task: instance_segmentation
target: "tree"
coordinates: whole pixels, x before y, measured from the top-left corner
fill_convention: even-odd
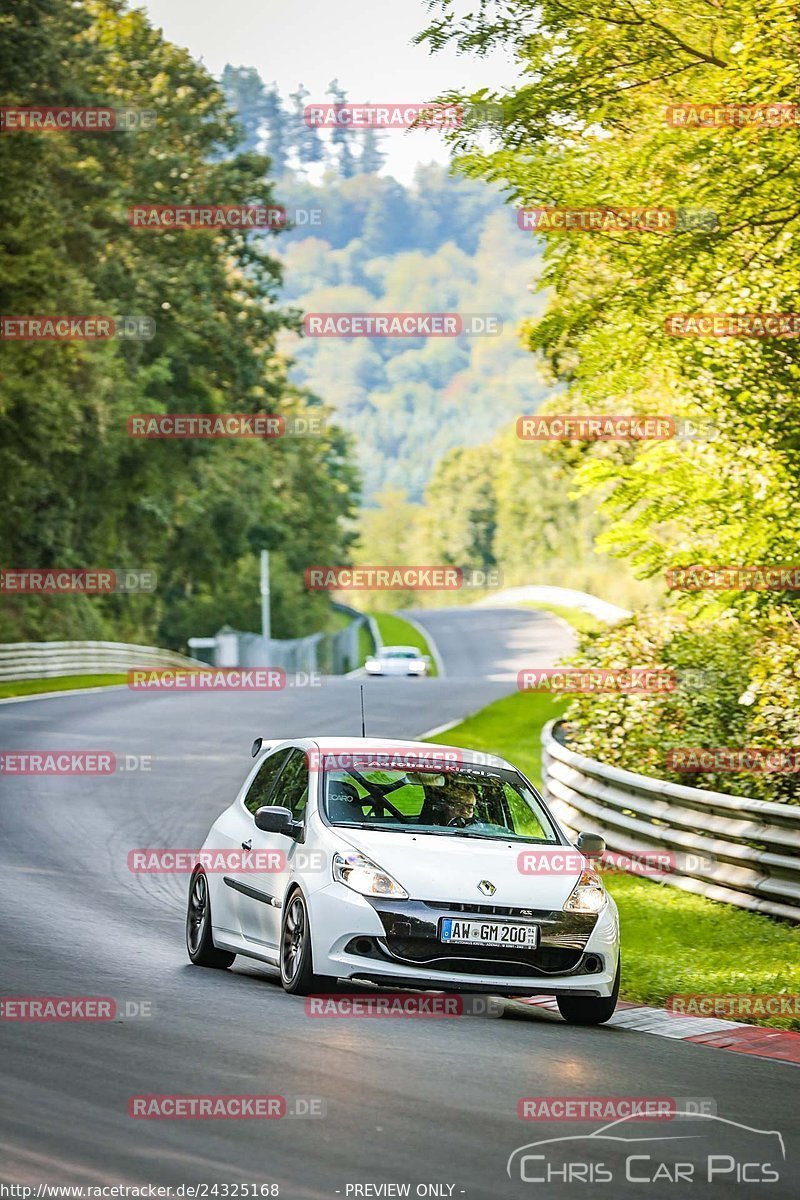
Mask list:
[[[234,67],[230,64],[225,65],[221,78],[221,86],[231,107],[235,110],[244,132],[244,136],[238,147],[243,151],[260,151],[263,147],[263,128],[265,120],[267,103],[267,94],[258,71],[254,68]]]
[[[349,127],[337,124],[333,129],[331,135],[331,142],[338,171],[342,178],[347,179],[358,173],[358,162],[353,153],[352,144],[353,134]],[[333,105],[343,105],[347,103],[346,93],[340,88],[338,80],[334,79],[330,83],[326,93],[330,97]]]
[[[283,108],[280,93],[275,82],[265,93],[264,114],[264,124],[266,131],[266,150],[270,158],[272,174],[279,180],[285,173],[287,166],[287,156],[291,148],[287,134],[287,115]]]
[[[284,554],[294,574],[286,617],[305,632],[321,604],[303,591],[301,553],[339,557],[348,545],[343,523],[352,516],[357,488],[346,439],[334,428],[323,438],[291,442],[135,441],[126,433],[126,419],[136,412],[302,412],[316,401],[287,382],[287,364],[276,351],[277,332],[297,327],[297,317],[276,304],[281,272],[268,240],[239,232],[130,229],[124,214],[133,203],[271,202],[264,156],[234,152],[242,133],[231,118],[222,91],[206,71],[149,25],[144,15],[112,0],[79,8],[64,0],[47,0],[16,11],[7,30],[15,58],[3,104],[27,104],[32,80],[42,104],[95,104],[151,110],[157,115],[152,129],[107,134],[7,132],[0,140],[0,164],[4,176],[3,311],[21,314],[141,314],[155,319],[155,336],[149,341],[6,343],[0,391],[0,458],[6,519],[0,532],[0,561],[23,567],[155,567],[160,580],[154,594],[75,599],[24,597],[4,603],[0,638],[109,636],[182,643],[195,629],[181,618],[191,597],[204,594],[236,600],[244,575],[237,566],[265,542]]]
[[[373,127],[367,128],[361,138],[362,148],[358,163],[359,172],[365,174],[379,174],[386,159],[386,155],[382,148],[380,135]]]
[[[523,70],[523,86],[494,100],[503,106],[504,122],[494,147],[487,150],[469,127],[451,134],[465,172],[502,183],[512,200],[523,206],[597,207],[612,214],[625,206],[658,208],[677,215],[668,232],[549,232],[541,286],[551,291],[547,313],[526,326],[527,345],[546,360],[555,379],[569,389],[569,405],[587,412],[658,411],[716,426],[715,437],[611,448],[599,445],[581,459],[579,486],[601,491],[605,512],[615,518],[604,544],[631,557],[642,575],[695,561],[792,561],[800,532],[800,512],[789,502],[800,481],[800,411],[794,402],[800,377],[798,342],[792,339],[669,337],[670,314],[702,312],[792,312],[796,306],[800,222],[795,183],[795,140],[787,130],[670,125],[668,113],[688,97],[752,103],[792,97],[796,84],[795,17],[790,5],[774,0],[756,10],[738,0],[717,12],[708,39],[692,35],[695,8],[680,0],[666,14],[659,8],[617,0],[598,12],[579,12],[556,1],[505,0],[457,21],[447,5],[420,37],[435,49],[449,42],[480,54],[509,41]],[[738,608],[799,606],[792,593],[738,593],[724,597]],[[698,210],[716,215],[716,221],[686,221],[683,215]]]
[[[290,94],[290,99],[293,103],[293,124],[294,132],[293,145],[299,164],[303,166],[323,161],[324,155],[324,146],[318,130],[315,126],[308,124],[305,117],[306,100],[310,94],[301,82],[296,92]]]

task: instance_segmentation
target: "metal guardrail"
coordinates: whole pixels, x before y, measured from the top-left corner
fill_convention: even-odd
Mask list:
[[[12,682],[35,678],[88,674],[118,674],[137,668],[163,668],[207,665],[199,661],[165,649],[124,643],[96,641],[65,641],[61,642],[10,643],[0,644],[0,682]]]
[[[549,722],[542,732],[542,775],[544,792],[555,814],[572,838],[581,830],[602,835],[609,850],[626,856],[663,851],[671,853],[670,868],[653,876],[660,881],[706,897],[772,916],[800,922],[800,807],[710,791],[649,777],[592,760],[565,745],[561,722]]]

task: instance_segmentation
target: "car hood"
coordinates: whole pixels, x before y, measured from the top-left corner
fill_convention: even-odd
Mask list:
[[[561,908],[580,877],[580,865],[576,868],[577,852],[571,847],[556,847],[482,839],[419,834],[405,834],[391,831],[350,829],[338,826],[336,832],[342,840],[374,861],[404,887],[411,899],[548,909]],[[522,873],[518,866],[520,851],[536,851],[537,862],[544,868],[533,873]],[[497,890],[488,895],[477,886],[487,880]],[[548,869],[552,864],[561,874]],[[563,862],[566,852],[570,861]]]

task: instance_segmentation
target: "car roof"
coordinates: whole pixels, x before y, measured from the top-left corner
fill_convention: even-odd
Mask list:
[[[416,647],[408,645],[384,645],[379,648],[378,653],[384,653],[390,651],[395,651],[412,652],[421,657],[423,653]]]
[[[455,752],[462,756],[465,765],[474,764],[490,765],[498,767],[509,767],[513,766],[500,757],[448,744],[431,743],[412,739],[394,739],[366,737],[347,738],[339,737],[318,737],[304,740],[317,746],[320,751],[363,753],[370,750],[415,749],[425,752],[438,751],[442,753]]]

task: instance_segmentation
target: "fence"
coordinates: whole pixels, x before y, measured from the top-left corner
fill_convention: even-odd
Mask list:
[[[34,678],[90,674],[118,674],[137,668],[161,668],[182,666],[203,665],[196,660],[174,652],[154,647],[123,643],[96,641],[65,641],[61,642],[18,643],[0,644],[0,681],[11,682]]]
[[[676,867],[657,876],[663,882],[703,896],[774,916],[800,922],[800,807],[714,792],[648,777],[601,763],[568,749],[562,724],[551,721],[542,732],[543,751],[542,772],[544,791],[556,815],[572,838],[581,830],[602,835],[609,849],[625,855],[662,850],[676,853]]]
[[[331,607],[349,617],[347,626],[334,632],[319,632],[299,638],[287,639],[266,639],[257,634],[239,631],[225,625],[213,638],[189,638],[189,648],[196,650],[209,664],[220,667],[257,667],[270,666],[282,668],[290,673],[295,672],[345,674],[359,665],[361,661],[359,635],[361,627],[366,625],[374,642],[376,636],[371,621],[366,615],[344,605],[334,603]]]

